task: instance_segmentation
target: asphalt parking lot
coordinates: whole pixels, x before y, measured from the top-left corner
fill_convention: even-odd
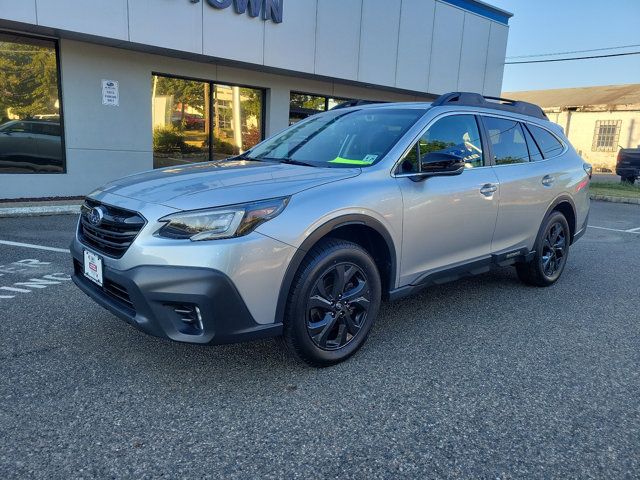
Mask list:
[[[639,478],[640,467],[640,206],[593,202],[589,232],[572,249],[563,279],[549,290],[520,285],[512,269],[433,288],[417,296],[386,305],[365,347],[347,363],[321,371],[297,364],[277,340],[216,347],[202,347],[172,343],[141,334],[88,299],[69,281],[70,261],[65,250],[74,231],[74,216],[0,219],[0,383],[0,478],[182,478],[186,477],[257,478]],[[49,251],[11,243],[45,246]]]

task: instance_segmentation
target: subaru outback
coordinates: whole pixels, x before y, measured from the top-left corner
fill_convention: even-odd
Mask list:
[[[363,345],[375,321],[382,300],[396,300],[428,286],[513,265],[524,283],[544,288],[557,282],[565,268],[571,246],[585,231],[588,219],[591,167],[581,159],[558,126],[550,122],[540,108],[532,104],[458,92],[444,95],[433,102],[359,105],[318,114],[292,126],[238,156],[221,161],[166,168],[127,177],[96,190],[86,198],[71,249],[74,262],[73,279],[79,288],[101,305],[144,332],[177,341],[199,344],[218,344],[283,335],[295,355],[313,366],[327,366],[347,359]]]

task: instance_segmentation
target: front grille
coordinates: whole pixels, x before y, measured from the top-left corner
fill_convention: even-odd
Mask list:
[[[87,199],[81,209],[81,217],[79,227],[79,237],[83,243],[110,257],[119,258],[123,255],[132,243],[146,222],[140,214]],[[96,225],[89,220],[92,209],[100,207],[103,216],[101,222]]]

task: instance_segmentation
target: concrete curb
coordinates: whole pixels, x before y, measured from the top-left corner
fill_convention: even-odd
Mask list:
[[[17,217],[44,216],[59,215],[75,215],[80,213],[80,205],[58,205],[56,206],[43,206],[21,207],[0,207],[0,218]]]
[[[615,203],[634,204],[640,205],[640,198],[620,197],[615,196],[603,195],[593,194],[591,196],[591,200],[603,201]]]

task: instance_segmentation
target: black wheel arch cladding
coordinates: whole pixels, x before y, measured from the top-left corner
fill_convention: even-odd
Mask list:
[[[389,258],[389,269],[387,283],[387,290],[393,289],[396,281],[397,259],[396,248],[391,236],[383,224],[370,216],[359,214],[349,214],[340,216],[326,222],[307,237],[293,257],[287,268],[280,290],[277,305],[275,323],[282,323],[284,319],[287,301],[292,283],[299,268],[309,251],[322,239],[330,236],[341,228],[349,226],[369,228],[377,233],[383,239],[387,249]]]

